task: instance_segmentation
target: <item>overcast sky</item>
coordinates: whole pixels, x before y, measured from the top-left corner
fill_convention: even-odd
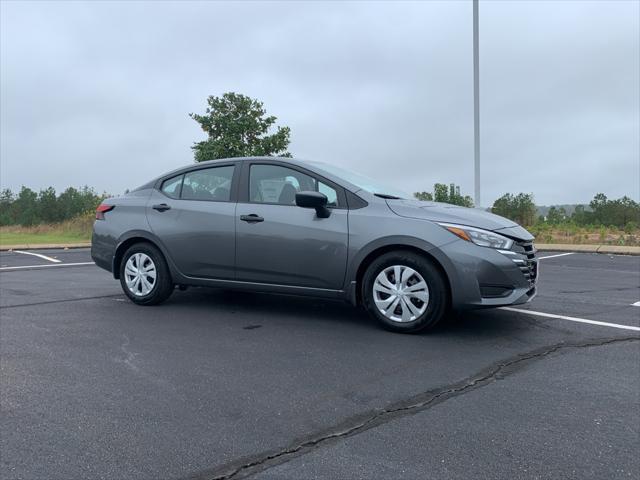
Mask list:
[[[446,2],[167,2],[22,2],[1,0],[0,184],[3,188],[88,186],[118,194],[166,171],[194,161],[190,146],[205,137],[188,112],[204,113],[206,96],[235,91],[261,100],[280,125],[292,127],[290,151],[297,157],[331,162],[392,183],[405,191],[430,190],[434,182],[459,183],[464,193],[473,195],[472,1]],[[486,206],[505,192],[534,192],[537,204],[588,202],[597,191],[612,197],[640,197],[640,12],[639,1],[546,1],[516,2],[480,0],[482,204]]]

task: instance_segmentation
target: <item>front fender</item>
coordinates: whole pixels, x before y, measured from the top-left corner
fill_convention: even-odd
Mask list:
[[[457,283],[457,275],[456,270],[448,257],[444,254],[440,248],[445,245],[437,246],[430,242],[421,238],[403,235],[391,235],[374,240],[364,246],[350,259],[347,270],[347,295],[349,300],[353,303],[357,303],[357,279],[360,268],[364,263],[368,263],[371,258],[378,251],[382,252],[392,249],[400,249],[408,247],[419,251],[433,258],[442,269],[451,288]],[[457,242],[455,238],[446,244]]]

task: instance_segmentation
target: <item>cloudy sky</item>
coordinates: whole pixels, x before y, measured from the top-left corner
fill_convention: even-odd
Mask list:
[[[292,127],[290,152],[299,157],[331,162],[390,182],[407,191],[431,189],[433,182],[454,182],[473,195],[472,5],[470,1],[360,2],[120,2],[1,1],[0,183],[3,188],[88,186],[118,194],[170,169],[193,162],[190,146],[204,135],[187,113],[204,111],[206,96],[235,91],[260,99],[281,124]],[[486,206],[505,192],[534,192],[538,204],[588,202],[595,192],[640,198],[640,2],[632,0],[610,1],[547,1],[515,2],[480,0],[482,204]]]

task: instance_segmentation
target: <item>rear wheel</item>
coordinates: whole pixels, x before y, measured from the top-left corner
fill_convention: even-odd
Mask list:
[[[427,259],[412,252],[404,251],[388,252],[374,260],[365,273],[363,281],[363,298],[365,306],[369,313],[387,329],[398,332],[411,333],[435,326],[443,317],[447,310],[448,303],[447,286],[439,270]]]
[[[120,280],[123,291],[134,303],[141,305],[156,305],[167,299],[173,291],[174,287],[168,267],[162,253],[154,246],[148,243],[137,243],[130,247],[123,256],[120,267]]]

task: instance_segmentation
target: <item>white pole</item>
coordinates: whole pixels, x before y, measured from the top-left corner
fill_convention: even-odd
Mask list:
[[[481,207],[480,184],[480,134],[479,101],[479,44],[478,40],[479,36],[478,15],[478,0],[473,0],[473,58],[474,80],[474,188],[474,199],[475,207]]]

